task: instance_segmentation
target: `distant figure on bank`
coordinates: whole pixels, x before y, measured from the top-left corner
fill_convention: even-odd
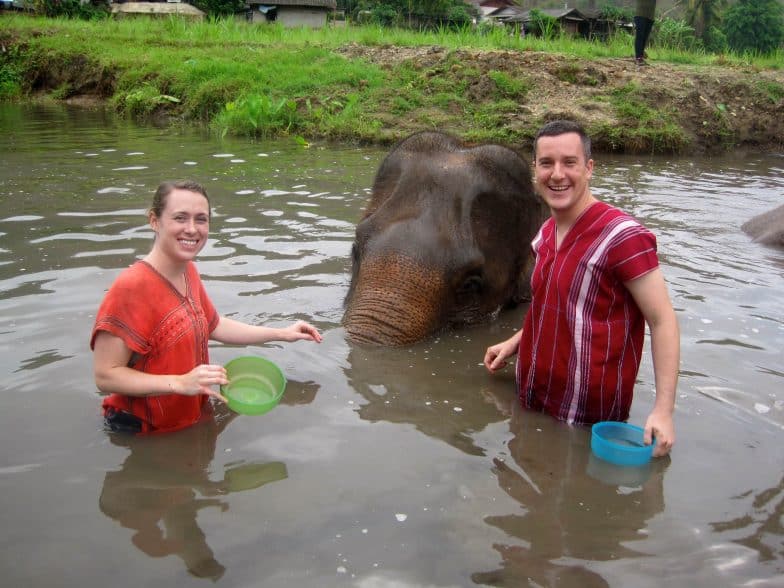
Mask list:
[[[155,235],[151,251],[143,258],[124,270],[109,289],[98,311],[90,343],[94,353],[94,375],[98,389],[108,395],[103,401],[105,423],[109,430],[142,433],[177,430],[198,423],[211,407],[208,397],[225,400],[213,387],[228,383],[225,367],[209,363],[208,339],[238,345],[257,345],[272,341],[292,342],[302,340],[321,342],[321,336],[315,327],[303,321],[297,321],[283,329],[251,325],[218,315],[204,288],[193,260],[206,244],[209,232],[210,206],[206,190],[194,181],[163,182],[156,191],[148,217]]]
[[[645,51],[650,34],[654,24],[656,4],[656,0],[637,0],[636,5],[636,10],[634,18],[635,32],[635,61],[637,65],[646,65],[645,59],[646,55]]]

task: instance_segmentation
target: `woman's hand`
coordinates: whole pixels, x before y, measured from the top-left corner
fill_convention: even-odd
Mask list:
[[[322,340],[322,336],[316,328],[305,321],[299,320],[288,327],[281,329],[281,340],[289,342],[292,342],[300,340],[308,340],[320,343]]]
[[[173,376],[169,384],[170,392],[188,396],[194,396],[200,394],[205,394],[213,397],[223,402],[227,400],[218,392],[211,387],[228,384],[228,380],[225,368],[221,365],[207,364],[201,364],[186,374],[178,376]]]

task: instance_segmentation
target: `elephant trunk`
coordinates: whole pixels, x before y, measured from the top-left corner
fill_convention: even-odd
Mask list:
[[[443,322],[442,298],[445,285],[443,274],[407,257],[384,256],[386,257],[363,264],[359,269],[347,298],[343,323],[349,338],[357,342],[377,345],[398,346],[411,344],[430,336]]]

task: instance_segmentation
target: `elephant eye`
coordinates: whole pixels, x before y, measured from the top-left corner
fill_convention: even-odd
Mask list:
[[[464,279],[464,280],[458,289],[458,294],[475,294],[481,292],[483,285],[483,280],[481,276],[477,274],[473,274]]]

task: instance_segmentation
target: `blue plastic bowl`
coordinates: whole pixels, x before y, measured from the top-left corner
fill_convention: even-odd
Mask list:
[[[638,466],[646,464],[650,461],[655,443],[646,446],[643,441],[644,430],[640,427],[621,422],[606,421],[597,423],[592,426],[591,448],[594,454],[601,459],[614,464],[624,466]]]

